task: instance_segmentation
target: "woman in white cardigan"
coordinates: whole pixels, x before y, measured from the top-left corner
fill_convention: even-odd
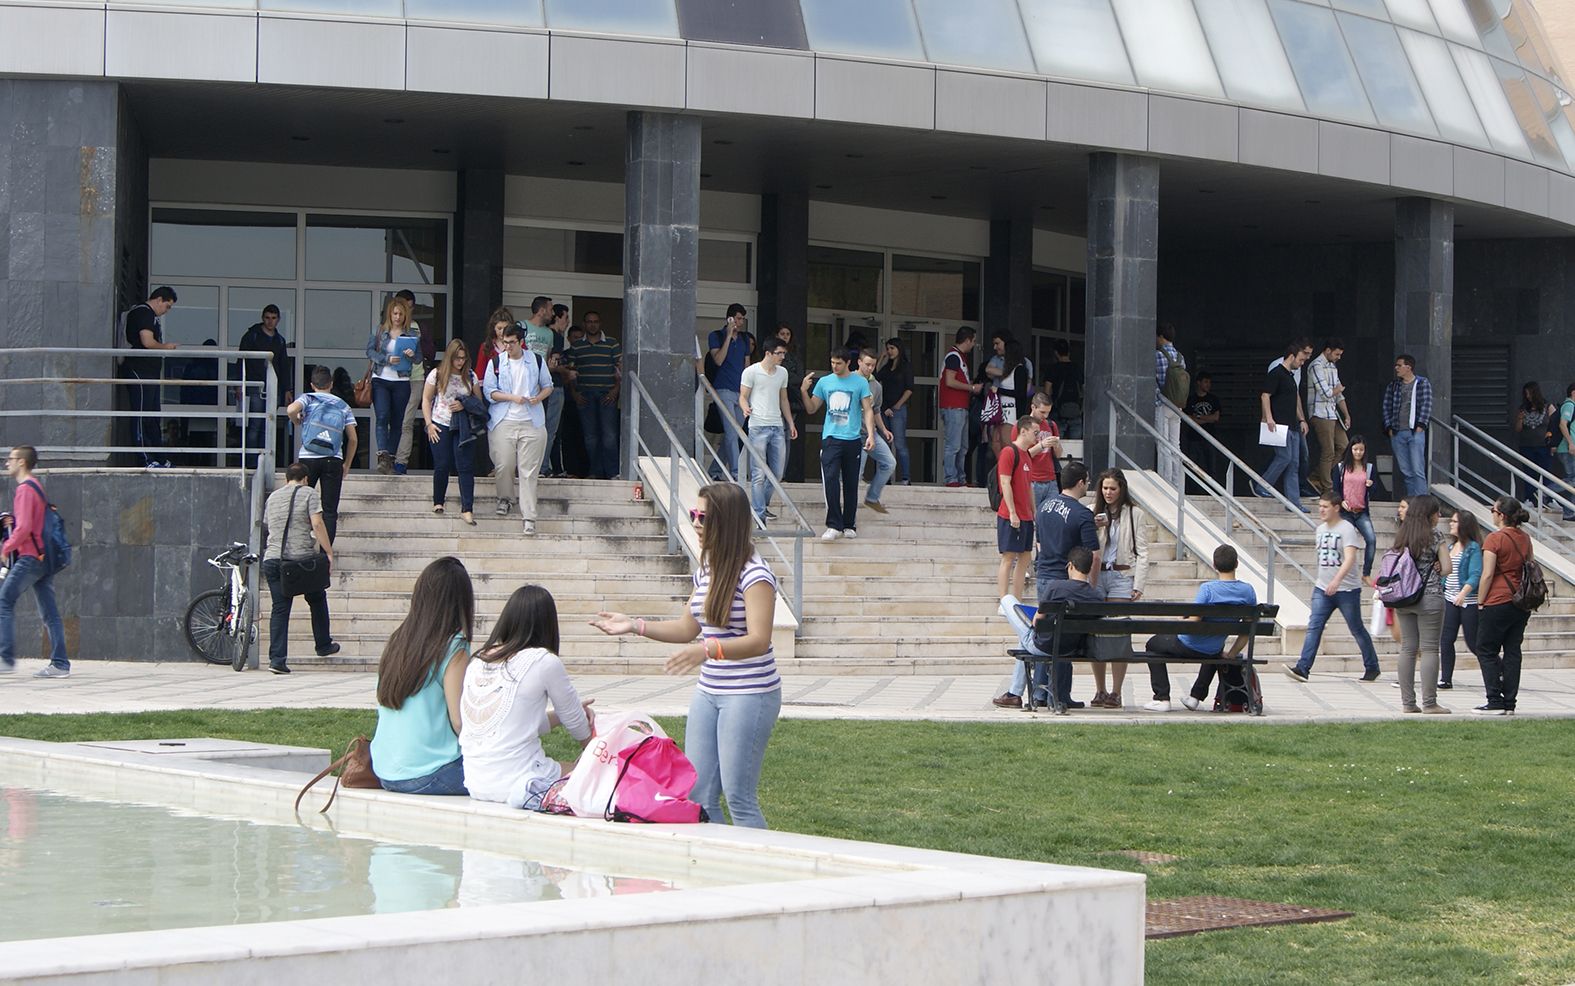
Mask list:
[[[1095,583],[1109,602],[1136,601],[1143,597],[1148,565],[1148,545],[1146,516],[1131,500],[1126,479],[1120,469],[1112,468],[1100,474],[1096,488],[1095,518],[1100,544],[1100,569]],[[1130,636],[1110,637],[1090,637],[1090,652],[1101,659],[1093,663],[1097,692],[1090,705],[1097,708],[1119,709],[1127,665],[1132,653]],[[1106,692],[1106,664],[1112,664],[1112,691]]]

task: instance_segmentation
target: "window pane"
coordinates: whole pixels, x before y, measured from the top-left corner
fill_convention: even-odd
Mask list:
[[[1035,270],[1032,275],[1031,304],[1031,324],[1033,329],[1059,332],[1065,329],[1065,309],[1064,305],[1068,278],[1064,275]]]
[[[278,279],[294,279],[296,275],[296,216],[289,214],[207,211],[180,209],[155,209],[150,232],[151,269],[155,278],[204,277],[236,277]]]
[[[1344,44],[1332,10],[1315,8],[1293,0],[1270,0],[1272,10],[1308,109],[1319,115],[1371,124],[1374,119],[1354,66]]]
[[[678,38],[677,15],[673,0],[546,0],[547,26],[554,29],[565,29],[604,33],[649,35]]]
[[[412,322],[425,332],[430,334],[440,354],[449,341],[447,317],[447,295],[440,293],[411,292],[416,296],[412,311]],[[378,306],[377,311],[381,314],[382,307],[396,292],[386,291],[380,294],[377,301]]]
[[[238,330],[231,326],[231,339],[227,341],[221,337],[219,325],[219,288],[215,286],[172,283],[179,301],[162,319],[164,341],[185,346],[198,346],[212,340],[223,348],[234,348],[245,326]],[[178,365],[172,363],[167,369],[174,371]]]
[[[1036,62],[1042,73],[1072,78],[1128,84],[1134,82],[1116,20],[1107,0],[1018,0]]]
[[[1427,0],[1387,0],[1388,9],[1393,22],[1400,25],[1417,29],[1433,34],[1438,33],[1437,24],[1433,17]]]
[[[377,321],[373,291],[309,289],[306,293],[303,321],[302,344],[312,350],[363,350]]]
[[[1550,130],[1566,161],[1575,163],[1575,130],[1566,116],[1562,113],[1550,119]]]
[[[1457,45],[1449,45],[1450,51],[1483,125],[1494,147],[1508,153],[1529,156],[1529,147],[1488,57],[1480,52]]]
[[[883,306],[883,254],[826,247],[810,246],[808,252],[808,307],[848,311],[879,312]]]
[[[1190,0],[1114,0],[1122,34],[1140,84],[1153,88],[1217,97],[1224,95],[1208,46]]]
[[[237,347],[248,329],[261,321],[263,308],[271,303],[280,309],[280,320],[276,330],[285,340],[293,360],[294,372],[300,373],[300,361],[298,357],[298,325],[295,301],[295,291],[290,289],[233,287],[228,290],[226,303],[228,331],[232,348]],[[281,391],[301,392],[301,380],[279,380]]]
[[[909,0],[862,0],[852,3],[841,0],[799,0],[808,41],[812,49],[831,52],[874,55],[924,60],[925,54]]]
[[[255,10],[257,6],[257,0],[159,0],[159,6],[199,7]],[[130,4],[138,6],[146,6],[145,0],[108,0],[111,7],[121,4]]]
[[[1300,111],[1305,109],[1295,78],[1264,0],[1195,0],[1198,13],[1228,93],[1236,101],[1267,107]]]
[[[752,0],[745,4],[735,0],[677,0],[680,35],[688,41],[710,41],[803,50],[806,46],[804,26],[798,0]]]
[[[976,262],[898,255],[893,255],[892,314],[969,321],[977,321],[979,317],[980,265]]]
[[[1429,134],[1438,133],[1393,25],[1363,17],[1339,14],[1338,19],[1369,97],[1381,123],[1388,127]]]
[[[599,274],[622,275],[623,237],[622,233],[506,225],[504,233],[504,266],[508,268]]]
[[[929,58],[933,62],[985,67],[995,69],[1028,72],[1035,70],[1015,0],[972,0],[968,3],[959,3],[954,0],[914,0]]]
[[[468,22],[500,25],[540,27],[544,26],[541,4],[535,0],[404,0],[405,17],[409,19],[425,19],[458,22]]]
[[[699,249],[699,280],[743,284],[752,284],[752,244],[746,241],[701,239]]]
[[[1384,4],[1384,0],[1332,0],[1334,8],[1355,12],[1372,17],[1388,20],[1389,15]]]
[[[1429,0],[1433,14],[1444,36],[1451,40],[1477,47],[1481,44],[1475,25],[1461,0]]]
[[[307,277],[312,280],[399,283],[414,286],[447,282],[447,224],[445,220],[331,215],[308,215],[307,220]]]
[[[1564,72],[1546,34],[1541,27],[1539,17],[1526,0],[1511,0],[1510,11],[1504,18],[1504,25],[1510,36],[1520,62],[1530,71],[1539,74],[1557,86],[1564,86]]]
[[[1470,96],[1449,53],[1446,43],[1439,38],[1401,29],[1400,39],[1425,93],[1441,135],[1448,139],[1480,146],[1488,146],[1487,139],[1473,106]]]
[[[1540,163],[1561,170],[1568,169],[1553,137],[1534,91],[1533,83],[1518,65],[1492,58],[1492,63],[1520,128],[1527,138],[1533,155]],[[1544,80],[1535,79],[1535,85],[1551,91],[1551,85]]]
[[[403,6],[400,0],[260,0],[258,7],[266,11],[300,12],[361,15],[396,18],[403,17]]]

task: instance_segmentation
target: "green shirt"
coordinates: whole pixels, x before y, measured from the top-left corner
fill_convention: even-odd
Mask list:
[[[585,338],[571,348],[570,354],[578,374],[577,386],[582,391],[605,392],[610,391],[617,385],[616,372],[617,360],[622,356],[619,342],[604,333],[600,342],[593,342]]]

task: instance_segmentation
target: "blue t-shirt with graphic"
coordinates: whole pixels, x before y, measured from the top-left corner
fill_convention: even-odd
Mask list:
[[[813,396],[825,402],[826,412],[821,434],[823,439],[831,438],[847,440],[858,440],[861,434],[862,422],[862,402],[873,396],[867,380],[859,373],[850,373],[841,378],[831,373],[817,380],[813,389]]]
[[[329,393],[312,392],[301,397],[299,401],[303,406],[303,422],[300,429],[301,444],[299,458],[342,458],[344,435],[347,427],[353,423],[353,415],[348,405],[341,398]]]
[[[1201,585],[1194,600],[1195,604],[1223,604],[1252,605],[1257,603],[1256,593],[1251,585],[1235,580],[1212,580]],[[1227,638],[1223,636],[1205,636],[1189,634],[1179,636],[1180,643],[1199,654],[1218,655],[1224,651]]]

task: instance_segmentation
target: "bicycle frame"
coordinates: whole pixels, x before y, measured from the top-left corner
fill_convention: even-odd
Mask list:
[[[248,568],[259,560],[257,556],[247,551],[244,543],[235,542],[229,549],[208,560],[208,564],[224,574],[229,594],[229,612],[231,619],[226,631],[232,636],[249,632],[249,627],[237,626],[233,615],[242,611],[242,606],[249,594],[247,575]],[[255,619],[255,609],[251,616]]]

